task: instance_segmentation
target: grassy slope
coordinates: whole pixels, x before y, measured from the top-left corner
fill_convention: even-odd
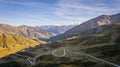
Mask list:
[[[59,41],[53,43],[47,46],[51,46],[50,47],[58,49],[58,54],[61,54],[61,51],[60,50],[64,48],[68,48],[73,49],[77,51],[78,51],[92,55],[96,56],[96,57],[104,59],[108,61],[110,61],[119,65],[120,65],[120,58],[119,60],[120,56],[120,49],[119,51],[120,45],[119,46],[120,42],[120,27],[119,25],[117,26],[112,26],[111,29],[108,29],[103,32],[102,33],[89,36],[83,38],[79,38],[78,36],[78,38],[74,38],[74,37],[69,38]],[[69,56],[67,57],[72,57],[75,55],[73,54],[68,54]],[[103,63],[99,63],[101,64],[97,64],[97,66],[95,67],[97,67]],[[79,57],[80,59],[80,56]]]
[[[21,50],[25,48],[32,47],[33,47],[40,44],[44,43],[46,42],[36,40],[34,39],[26,38],[21,36],[9,34],[4,34],[0,33],[0,58],[8,55],[16,52]]]

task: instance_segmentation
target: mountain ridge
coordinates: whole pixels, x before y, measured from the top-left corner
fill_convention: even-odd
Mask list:
[[[78,24],[73,24],[69,25],[49,25],[37,26],[40,28],[46,30],[55,34],[58,35],[63,33],[77,25]]]
[[[48,38],[54,36],[54,34],[50,32],[46,31],[48,30],[38,29],[34,27],[26,26],[14,26],[6,24],[0,24],[0,31],[7,32],[5,33],[15,34],[27,37],[32,38],[39,38],[37,39],[42,38]]]
[[[52,37],[47,41],[54,41],[65,38],[70,36],[79,35],[80,36],[82,32],[87,31],[90,29],[93,29],[101,26],[115,24],[119,24],[120,22],[120,18],[119,20],[120,16],[120,13],[112,15],[101,15],[92,19],[89,20],[77,26],[76,26],[69,30],[64,33],[54,37]],[[99,29],[100,29],[100,28],[99,27]]]

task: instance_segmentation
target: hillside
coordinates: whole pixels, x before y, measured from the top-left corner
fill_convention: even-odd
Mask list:
[[[80,36],[74,36],[66,38],[62,40],[59,40],[53,43],[47,45],[50,47],[56,49],[58,53],[56,54],[61,55],[61,50],[65,49],[63,48],[68,48],[74,51],[78,51],[77,52],[78,56],[77,54],[77,57],[75,52],[72,54],[73,53],[69,53],[64,57],[68,57],[72,58],[74,56],[78,58],[78,59],[81,58],[83,59],[84,57],[85,60],[82,60],[75,63],[81,63],[80,64],[78,64],[78,65],[74,63],[73,65],[77,65],[74,67],[80,67],[78,66],[87,67],[105,67],[103,66],[108,67],[116,67],[118,66],[113,66],[103,62],[104,61],[99,62],[101,61],[97,62],[99,61],[93,59],[87,58],[87,60],[86,60],[84,55],[82,57],[81,54],[78,54],[79,52],[93,56],[98,58],[103,59],[107,61],[109,61],[116,64],[120,65],[120,49],[119,51],[120,45],[119,45],[120,43],[120,25],[110,25],[105,29],[103,29],[105,30],[101,32],[93,35],[91,35],[84,37],[81,38]],[[81,62],[86,62],[85,64],[81,65],[79,65],[82,64]],[[91,64],[87,66],[84,66],[88,64]],[[89,61],[88,63],[87,61],[88,59]],[[70,64],[72,64],[71,62]],[[65,65],[67,65],[66,63]],[[63,55],[63,52],[62,53]],[[97,63],[94,63],[95,62]]]
[[[33,47],[37,45],[45,43],[44,41],[40,41],[35,39],[26,38],[22,36],[10,34],[5,33],[1,32],[0,33],[0,58],[6,56],[10,54],[17,53],[15,52],[20,51],[26,48]]]
[[[120,23],[120,18],[119,20],[120,16],[120,13],[113,15],[102,15],[87,21],[73,28],[65,33],[65,34],[69,35],[73,35],[81,33],[83,31],[94,28],[105,25],[114,24]]]
[[[57,36],[53,37],[50,38],[49,41],[53,41],[66,38],[67,37],[77,35],[82,36],[82,34],[84,34],[85,32],[89,32],[86,34],[90,35],[91,33],[90,32],[92,31],[88,31],[95,28],[98,28],[97,32],[101,32],[102,31],[101,26],[105,26],[113,24],[119,24],[120,22],[120,18],[119,20],[120,16],[120,13],[113,15],[102,15],[95,18],[89,20],[77,26],[76,26],[73,28],[69,30],[64,33]]]

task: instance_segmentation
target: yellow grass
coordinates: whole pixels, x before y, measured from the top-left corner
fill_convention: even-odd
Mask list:
[[[0,58],[1,58],[10,54],[13,54],[24,49],[24,48],[35,47],[36,45],[39,45],[39,44],[44,44],[44,43],[47,43],[43,41],[38,41],[39,40],[31,39],[31,38],[25,38],[26,37],[18,36],[18,35],[11,35],[11,34],[2,34],[2,33],[0,33]],[[6,45],[7,47],[5,47],[3,48],[3,45]],[[5,35],[3,36],[3,35]],[[4,37],[5,36],[5,37]]]

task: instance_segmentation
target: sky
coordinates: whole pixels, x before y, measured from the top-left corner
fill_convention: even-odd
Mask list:
[[[17,26],[22,25],[36,26],[45,25],[62,25],[78,23],[82,23],[90,19],[98,16],[104,14],[110,15],[115,14],[120,12],[120,0],[0,0],[0,23],[15,25]]]

